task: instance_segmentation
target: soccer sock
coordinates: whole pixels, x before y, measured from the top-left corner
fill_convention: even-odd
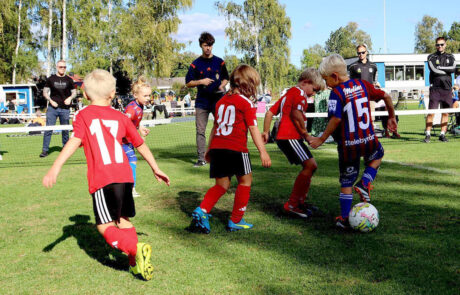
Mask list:
[[[445,135],[445,133],[446,132],[442,131],[441,130],[440,135]]]
[[[341,215],[343,219],[348,218],[350,209],[351,209],[353,199],[353,195],[351,194],[346,194],[340,193],[339,202],[340,200],[341,211]]]
[[[221,186],[216,184],[216,185],[210,188],[205,195],[203,200],[200,205],[200,208],[205,210],[208,214],[209,213],[220,198],[227,191]]]
[[[297,176],[297,177],[294,183],[294,184],[289,200],[289,205],[293,206],[294,207],[298,207],[299,204],[304,203],[305,199],[306,199],[306,195],[309,189],[311,178],[301,173]]]
[[[367,187],[369,183],[371,183],[373,182],[375,178],[377,173],[377,169],[373,168],[374,167],[367,166],[364,171],[362,178],[362,181],[365,187]]]
[[[114,226],[109,226],[105,231],[103,236],[108,244],[112,247],[118,249],[123,252],[131,256],[135,256],[137,251],[137,242],[131,238],[132,234],[129,234],[122,230]]]
[[[136,262],[135,258],[137,253],[137,246],[138,240],[137,233],[135,227],[131,227],[133,228],[127,228],[121,229],[129,238],[131,241],[131,242],[136,244],[136,253],[132,253],[129,255],[128,256],[129,260],[129,264],[132,266],[136,266]]]
[[[136,174],[137,162],[129,162],[130,166],[131,166],[134,182],[133,188],[134,186],[135,188],[136,182]]]
[[[249,201],[251,187],[249,186],[238,185],[235,194],[234,204],[233,209],[231,214],[231,218],[232,222],[237,223],[239,223],[243,217],[246,210],[247,205]]]
[[[425,133],[427,136],[430,136],[430,131],[428,130],[426,130]]]

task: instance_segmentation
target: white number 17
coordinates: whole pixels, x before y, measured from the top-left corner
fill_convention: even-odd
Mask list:
[[[112,163],[108,149],[106,144],[104,138],[101,125],[102,120],[102,124],[110,129],[110,133],[113,137],[114,141],[114,145],[115,163],[123,163],[123,151],[121,146],[117,140],[116,141],[118,129],[118,121],[114,120],[105,120],[93,119],[90,127],[91,135],[96,134],[96,138],[99,146],[104,165],[107,165]]]

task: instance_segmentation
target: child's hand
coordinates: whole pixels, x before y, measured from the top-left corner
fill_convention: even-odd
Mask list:
[[[267,132],[263,132],[262,135],[262,137],[264,144],[267,144],[269,139],[269,133]]]
[[[163,172],[160,170],[156,170],[158,171],[154,171],[154,175],[158,182],[165,182],[165,184],[169,186],[170,184],[170,180],[168,176]]]
[[[42,183],[45,187],[49,188],[53,187],[56,182],[57,178],[57,173],[53,172],[51,169],[43,178]]]
[[[210,160],[209,150],[209,148],[205,153],[205,161],[209,163],[210,163],[211,159]]]
[[[315,149],[322,145],[323,141],[321,138],[317,137],[311,137],[308,142],[311,147]]]
[[[271,165],[271,160],[267,152],[264,152],[260,154],[260,157],[262,162],[262,166],[266,168],[269,168]]]
[[[389,118],[388,121],[387,125],[388,129],[392,132],[396,132],[397,130],[397,123],[396,118]]]
[[[151,130],[143,126],[139,126],[139,131],[142,137],[146,137],[149,133],[150,131]]]

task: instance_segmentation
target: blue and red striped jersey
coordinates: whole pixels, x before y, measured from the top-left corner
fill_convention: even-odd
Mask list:
[[[335,131],[333,136],[342,152],[344,161],[355,159],[365,155],[371,154],[378,146],[378,140],[375,134],[371,114],[370,105],[370,101],[377,101],[383,98],[386,93],[381,90],[377,89],[367,81],[355,79],[351,79],[335,87],[331,92],[328,105],[328,113],[329,117],[336,117],[341,119],[341,123]]]

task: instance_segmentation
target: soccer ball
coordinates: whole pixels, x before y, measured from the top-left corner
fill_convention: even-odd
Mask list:
[[[362,202],[357,204],[350,210],[349,217],[349,221],[350,225],[354,230],[358,230],[362,232],[369,232],[373,230],[378,226],[379,222],[379,214],[376,208],[371,204]]]

